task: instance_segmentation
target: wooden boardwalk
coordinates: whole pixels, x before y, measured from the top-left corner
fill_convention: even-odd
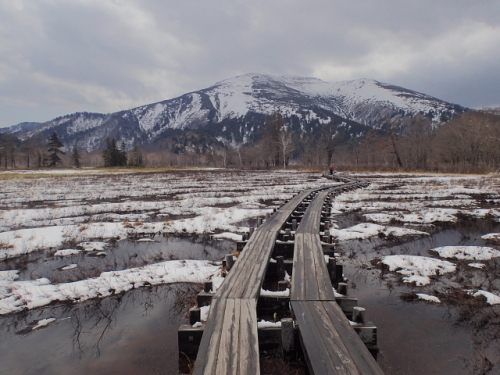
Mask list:
[[[296,195],[262,224],[253,234],[231,270],[219,289],[213,297],[207,322],[204,331],[196,360],[193,374],[197,375],[206,374],[260,374],[260,369],[256,310],[256,305],[267,268],[276,240],[279,231],[296,208],[313,190],[307,190]]]
[[[364,345],[335,301],[335,297],[322,250],[319,234],[321,214],[324,200],[330,191],[346,189],[355,186],[357,182],[350,181],[346,184],[326,191],[322,189],[312,189],[297,194],[270,217],[255,231],[249,240],[221,286],[213,296],[209,314],[198,351],[193,374],[232,374],[251,375],[260,374],[260,368],[256,306],[272,252],[279,233],[293,213],[306,197],[316,195],[305,212],[295,235],[292,282],[290,300],[299,330],[301,340],[311,374],[382,374],[379,367]]]
[[[317,194],[307,209],[295,236],[295,243],[292,278],[291,305],[299,330],[300,338],[303,350],[306,356],[309,372],[316,375],[323,374],[367,375],[372,374],[384,374],[336,302],[322,249],[319,233],[321,216],[324,200],[331,191],[325,191]]]
[[[319,234],[321,212],[323,208],[323,202],[330,191],[322,191],[314,198],[305,212],[295,235],[295,239],[290,301],[298,300],[301,301],[311,300],[315,301],[322,300],[330,301],[335,300],[333,289],[329,274],[326,265]]]

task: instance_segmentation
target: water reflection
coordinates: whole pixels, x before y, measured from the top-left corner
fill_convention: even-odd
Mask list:
[[[369,240],[343,242],[335,250],[341,253],[345,268],[344,273],[349,280],[350,296],[358,298],[360,305],[367,309],[367,318],[377,324],[380,353],[377,360],[386,374],[403,374],[407,375],[434,374],[500,374],[500,307],[487,305],[484,299],[472,297],[461,290],[468,288],[483,288],[500,296],[498,260],[487,261],[485,270],[476,269],[466,265],[471,261],[454,261],[457,265],[457,272],[436,277],[429,286],[417,287],[402,283],[400,275],[393,272],[385,272],[372,265],[374,259],[393,254],[405,254],[429,256],[428,250],[438,246],[457,245],[487,246],[480,237],[487,233],[500,231],[498,223],[477,221],[460,223],[452,228],[429,227],[416,229],[430,232],[430,237],[397,239],[373,238]],[[421,301],[410,302],[400,297],[405,293],[421,293],[435,294],[442,300],[443,304],[432,304]],[[341,222],[341,226],[350,226],[352,218],[348,216],[346,222]]]
[[[161,374],[176,374],[178,358],[177,349],[177,330],[180,324],[184,322],[184,314],[188,307],[192,306],[195,295],[200,287],[186,284],[175,284],[134,290],[123,295],[104,299],[97,299],[80,304],[59,306],[3,317],[0,322],[2,360],[0,364],[0,373],[11,374],[111,374],[119,373],[130,374],[146,373]],[[17,333],[33,321],[50,317],[57,319],[52,325],[21,335]]]
[[[0,374],[145,374],[178,374],[178,353],[177,332],[179,325],[186,322],[185,315],[189,307],[195,305],[196,294],[203,286],[190,284],[176,284],[141,288],[108,298],[91,300],[81,303],[59,303],[43,308],[0,317]],[[37,253],[0,263],[2,269],[20,269],[20,280],[47,277],[53,282],[66,282],[99,275],[103,271],[129,268],[171,259],[197,259],[220,260],[224,254],[234,249],[234,243],[226,240],[211,240],[206,236],[188,237],[152,237],[153,242],[121,241],[106,250],[108,256],[101,258],[92,258],[83,253],[59,259],[43,253]],[[62,265],[77,263],[79,268],[63,272],[59,270]],[[38,323],[56,318],[44,327],[36,328]]]
[[[0,262],[0,270],[6,270],[13,269],[20,270],[19,280],[31,280],[43,277],[49,278],[52,283],[70,282],[98,276],[103,272],[144,266],[148,264],[171,260],[184,259],[211,260],[220,260],[225,253],[231,252],[234,248],[234,243],[227,240],[213,240],[205,235],[193,236],[188,237],[168,236],[155,236],[150,238],[151,242],[145,242],[129,240],[123,240],[107,246],[104,250],[107,255],[103,257],[94,257],[92,252],[82,252],[74,255],[63,257],[55,257],[51,255],[55,252],[38,252]],[[78,267],[70,270],[62,271],[61,268],[70,264],[77,264]]]

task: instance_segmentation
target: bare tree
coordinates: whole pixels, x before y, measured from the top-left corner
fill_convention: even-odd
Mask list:
[[[286,169],[288,165],[290,155],[294,150],[294,144],[292,135],[291,131],[288,130],[286,125],[283,125],[278,134],[278,138],[276,142],[281,154],[281,158],[283,163],[283,168]]]

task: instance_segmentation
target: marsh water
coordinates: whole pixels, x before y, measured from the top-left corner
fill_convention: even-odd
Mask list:
[[[497,274],[497,261],[486,261],[487,268],[481,270],[468,267],[464,262],[459,262],[456,274],[437,276],[429,286],[419,287],[404,284],[396,273],[382,271],[372,260],[383,255],[396,254],[429,255],[428,250],[438,246],[453,245],[485,245],[480,235],[500,231],[500,225],[489,222],[459,223],[451,228],[415,228],[431,232],[430,236],[399,239],[375,238],[369,240],[345,242],[336,248],[342,255],[349,287],[349,296],[358,298],[359,304],[367,309],[367,318],[378,326],[379,363],[386,374],[418,375],[425,374],[499,374],[499,350],[498,319],[491,319],[493,313],[500,317],[497,307],[484,304],[466,304],[467,309],[473,309],[471,319],[465,319],[463,308],[459,303],[432,304],[422,301],[410,301],[400,297],[406,293],[422,292],[444,296],[449,289],[462,283],[464,287],[481,280],[487,272]],[[201,285],[176,284],[136,289],[122,295],[75,304],[60,304],[0,318],[0,374],[178,374],[177,328],[188,320],[185,315]],[[66,264],[74,263],[97,274],[108,269],[126,268],[169,259],[219,259],[235,246],[230,241],[215,241],[202,237],[193,239],[173,237],[154,237],[152,242],[122,241],[106,250],[108,254],[105,258],[93,258],[84,253],[65,258],[56,258],[34,254],[29,258],[12,260],[2,265],[3,269],[22,264],[21,278],[46,277],[64,282],[91,276],[78,273],[77,269],[63,272],[59,269]],[[55,322],[43,328],[28,330],[33,322],[47,318],[56,318]],[[349,226],[352,216],[338,217],[341,226]]]
[[[428,237],[393,239],[373,238],[369,240],[345,242],[336,249],[344,254],[344,273],[348,279],[349,295],[358,298],[359,305],[366,308],[367,319],[373,321],[378,328],[378,345],[380,349],[378,362],[386,374],[416,375],[475,374],[500,374],[500,334],[499,323],[500,309],[496,306],[491,306],[480,300],[465,296],[463,301],[455,298],[447,298],[447,294],[454,296],[454,289],[465,289],[480,285],[492,287],[488,280],[497,278],[500,273],[500,262],[496,260],[485,261],[485,269],[477,269],[466,265],[471,261],[458,261],[456,273],[433,277],[430,285],[419,287],[403,283],[398,273],[382,271],[377,265],[377,259],[385,255],[402,254],[432,256],[427,250],[441,246],[460,245],[491,246],[481,239],[481,235],[500,231],[500,224],[486,221],[462,222],[452,227],[414,227],[430,233]],[[442,301],[441,305],[420,300],[409,300],[401,297],[416,293],[437,294]],[[351,226],[351,217],[340,218],[341,225]],[[498,295],[500,290],[488,290]]]
[[[66,303],[0,317],[0,374],[178,374],[177,328],[187,321],[185,314],[195,303],[195,296],[202,286],[189,284],[175,284],[136,289],[118,296],[79,303]],[[104,257],[91,257],[86,252],[63,258],[48,256],[38,253],[22,259],[13,259],[2,264],[2,269],[10,269],[14,266],[21,266],[20,279],[47,277],[58,282],[66,282],[99,275],[103,270],[128,268],[170,259],[198,259],[219,260],[235,245],[228,240],[212,240],[202,236],[194,238],[160,236],[152,238],[152,242],[121,241],[105,250],[108,255]],[[53,323],[45,327],[32,330],[35,321],[56,318]],[[80,266],[72,270],[60,271],[62,266],[75,263]]]

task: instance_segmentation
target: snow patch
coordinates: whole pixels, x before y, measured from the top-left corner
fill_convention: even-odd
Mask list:
[[[419,299],[422,299],[430,302],[441,303],[440,299],[438,297],[430,295],[423,293],[416,293]]]
[[[500,257],[500,251],[490,247],[470,246],[446,246],[442,247],[434,248],[431,250],[438,253],[440,257],[447,258],[452,258],[466,260],[488,260],[493,258]]]
[[[381,262],[389,266],[389,271],[395,271],[403,275],[403,281],[406,283],[414,283],[418,286],[429,284],[431,281],[429,276],[440,275],[447,273],[453,272],[456,270],[456,266],[450,262],[428,257],[408,255],[390,255],[382,258]]]

